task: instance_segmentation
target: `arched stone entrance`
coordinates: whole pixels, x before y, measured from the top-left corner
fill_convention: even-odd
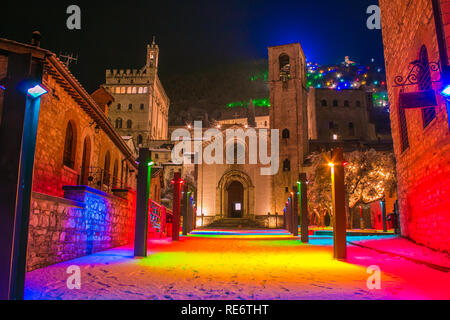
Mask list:
[[[244,196],[244,188],[242,184],[238,181],[233,181],[230,185],[227,190],[228,203],[227,218],[243,218],[244,214],[243,208]]]
[[[253,184],[249,176],[244,172],[236,170],[231,170],[224,174],[224,175],[219,182],[217,190],[216,212],[220,214],[220,218],[253,218],[255,213],[255,197]]]

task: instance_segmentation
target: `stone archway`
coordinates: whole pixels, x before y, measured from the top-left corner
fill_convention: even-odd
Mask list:
[[[245,218],[249,218],[253,219],[255,212],[255,196],[254,192],[255,188],[249,176],[245,173],[241,171],[235,170],[230,170],[224,174],[219,182],[217,190],[216,212],[220,215],[219,218],[227,218],[229,215],[230,204],[229,201],[229,195],[228,191],[231,187],[236,186],[239,184],[242,186],[243,190],[242,217]]]

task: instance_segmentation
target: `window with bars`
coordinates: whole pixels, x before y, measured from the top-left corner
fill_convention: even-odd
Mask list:
[[[420,69],[419,78],[419,90],[432,90],[432,82],[430,69],[429,64],[428,52],[425,46],[422,46],[419,56]],[[436,117],[436,111],[435,107],[426,108],[422,109],[423,127],[426,128]]]
[[[406,118],[405,109],[399,106],[399,120],[400,136],[401,140],[402,152],[405,152],[409,147],[409,142],[407,124]]]

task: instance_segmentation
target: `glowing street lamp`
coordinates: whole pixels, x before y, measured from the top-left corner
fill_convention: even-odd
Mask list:
[[[36,99],[49,92],[40,85],[37,85],[29,89],[28,90],[27,92],[28,96],[34,99]]]

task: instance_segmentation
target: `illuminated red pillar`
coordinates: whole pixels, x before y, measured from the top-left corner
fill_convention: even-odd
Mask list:
[[[345,203],[345,175],[344,168],[343,149],[338,148],[333,151],[333,161],[330,165],[332,173],[332,192],[333,200],[334,222],[334,258],[340,260],[347,260],[347,241],[346,237],[347,227]]]
[[[173,211],[172,234],[172,240],[175,241],[179,241],[180,225],[180,217],[181,195],[181,190],[183,183],[184,185],[184,180],[181,179],[181,175],[180,173],[176,173],[174,174],[174,178],[172,181],[173,186],[174,184],[173,193]]]

